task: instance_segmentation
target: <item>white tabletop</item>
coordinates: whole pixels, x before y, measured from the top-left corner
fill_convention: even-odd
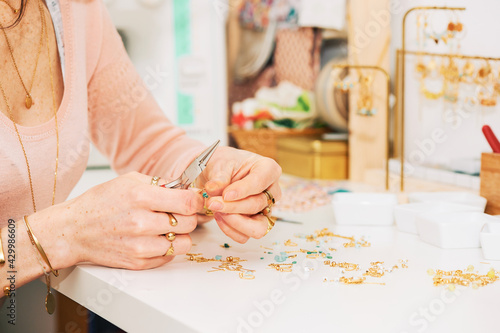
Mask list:
[[[202,253],[204,257],[227,256],[240,257],[249,261],[242,263],[245,268],[255,270],[255,280],[241,280],[236,272],[220,271],[207,273],[217,263],[199,263],[187,261],[185,256],[179,256],[171,263],[157,269],[145,271],[130,271],[85,265],[63,271],[56,284],[59,291],[128,332],[307,332],[311,331],[346,332],[450,332],[498,331],[497,317],[500,306],[500,281],[478,289],[458,287],[454,293],[443,287],[435,287],[427,272],[429,268],[447,270],[464,269],[471,264],[482,273],[486,273],[491,266],[500,271],[500,262],[484,261],[480,249],[444,250],[421,242],[417,236],[400,232],[393,227],[355,227],[335,226],[330,207],[324,207],[299,218],[303,220],[303,224],[279,223],[263,240],[250,240],[246,245],[239,245],[224,236],[215,223],[210,223],[197,229],[192,235],[195,245],[191,252]],[[316,244],[293,236],[299,234],[310,234],[323,227],[347,236],[364,236],[372,243],[370,248],[343,248],[344,240],[338,239],[326,246],[338,249],[332,252],[333,261],[358,263],[364,272],[372,261],[384,261],[387,267],[399,264],[400,259],[407,259],[409,268],[395,270],[379,279],[369,278],[371,282],[385,282],[385,285],[347,285],[323,281],[325,277],[329,280],[340,276],[340,269],[323,265],[323,259],[308,259],[301,253],[294,259],[297,263],[291,273],[279,272],[266,267],[274,261],[275,254],[300,248],[315,250]],[[287,247],[282,244],[288,239],[297,242],[299,247]],[[273,248],[273,254],[267,254],[261,246]],[[222,243],[230,243],[231,249],[221,248]]]

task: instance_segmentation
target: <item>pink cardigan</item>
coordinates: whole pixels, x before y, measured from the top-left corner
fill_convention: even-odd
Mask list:
[[[63,21],[65,56],[65,91],[58,112],[60,143],[60,155],[56,199],[57,204],[65,200],[84,172],[88,160],[90,139],[106,157],[108,157],[113,168],[120,174],[133,170],[150,175],[156,175],[172,179],[178,176],[187,165],[203,148],[202,144],[187,137],[183,131],[168,121],[136,72],[126,53],[121,40],[101,0],[60,0]],[[8,219],[18,219],[33,212],[27,170],[22,151],[10,119],[0,111],[0,227],[6,226]],[[53,120],[35,127],[18,126],[30,163],[36,202],[38,211],[51,205],[56,150],[55,125]]]

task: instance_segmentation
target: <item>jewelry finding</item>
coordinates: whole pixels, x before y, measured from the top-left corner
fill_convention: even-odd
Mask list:
[[[161,178],[162,177],[155,176],[153,177],[152,177],[151,181],[151,185],[156,186],[160,185],[158,183]]]
[[[267,218],[268,222],[268,225],[267,230],[265,235],[266,235],[271,231],[275,224],[275,220],[274,220],[270,217],[266,215],[262,214]]]
[[[208,216],[213,216],[214,214],[212,210],[208,209],[207,205],[207,201],[209,198],[209,196],[205,189],[203,189],[202,192],[201,192],[204,199],[204,207],[205,215]]]

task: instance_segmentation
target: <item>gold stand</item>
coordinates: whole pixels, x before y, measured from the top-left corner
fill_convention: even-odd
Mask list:
[[[444,54],[427,52],[419,51],[410,51],[406,50],[404,54],[419,55],[429,56],[436,57],[450,58],[463,59],[479,60],[494,61],[500,61],[500,58],[491,57],[477,56],[468,55],[456,54]],[[402,54],[402,50],[397,50],[398,54],[400,55]]]
[[[405,149],[405,59],[406,52],[407,54],[405,43],[406,39],[406,35],[405,26],[407,16],[412,12],[418,10],[465,10],[465,7],[447,7],[425,6],[415,7],[408,10],[405,14],[403,18],[402,27],[402,39],[401,62],[401,94],[398,94],[397,98],[402,97],[398,105],[401,109],[401,136],[400,149],[401,169],[400,173],[401,183],[401,191],[404,192],[404,171]],[[396,74],[399,74],[399,58],[400,54],[398,53],[396,54],[397,60],[397,67]],[[399,82],[397,81],[396,87],[399,87]],[[395,79],[399,80],[399,76]]]
[[[385,76],[386,80],[386,90],[387,94],[386,99],[386,112],[387,124],[386,122],[387,128],[386,133],[387,137],[386,148],[386,189],[389,190],[389,170],[390,148],[390,107],[389,103],[390,103],[389,99],[390,93],[390,76],[387,71],[382,68],[378,66],[360,65],[355,65],[339,64],[337,65],[332,65],[332,69],[338,68],[345,69],[364,69],[373,70],[381,72]]]

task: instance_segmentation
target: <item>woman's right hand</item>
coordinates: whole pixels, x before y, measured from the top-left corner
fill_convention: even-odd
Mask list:
[[[199,193],[190,190],[168,189],[150,185],[151,177],[134,172],[124,175],[95,187],[78,197],[45,210],[49,219],[57,218],[62,224],[52,230],[57,245],[55,249],[65,249],[65,259],[57,258],[66,263],[59,265],[65,267],[84,262],[89,262],[99,265],[136,270],[155,268],[172,260],[173,256],[164,256],[171,244],[164,235],[172,231],[177,235],[173,242],[174,256],[188,252],[192,245],[189,233],[195,229],[197,224],[196,213],[203,210],[203,198]],[[177,226],[171,226],[167,212],[171,212],[178,222]]]

